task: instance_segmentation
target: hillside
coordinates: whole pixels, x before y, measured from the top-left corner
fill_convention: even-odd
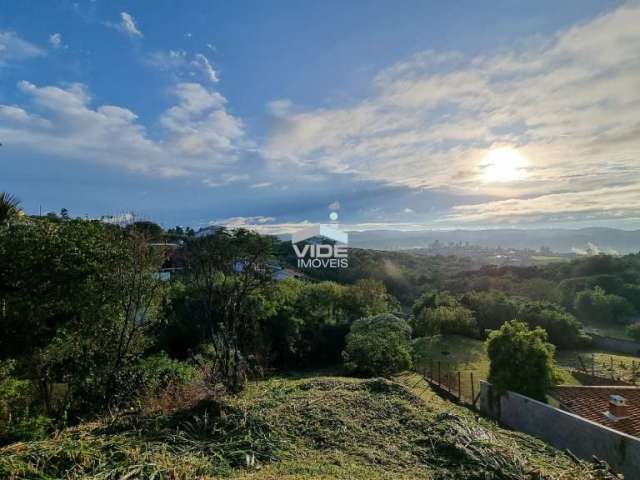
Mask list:
[[[254,383],[243,395],[228,402],[202,401],[192,408],[167,415],[144,417],[133,415],[110,421],[106,419],[71,428],[46,441],[14,444],[0,449],[0,477],[9,479],[90,478],[135,478],[208,479],[221,477],[251,479],[350,478],[439,479],[577,479],[612,478],[595,466],[574,461],[568,456],[528,436],[503,430],[463,409],[437,398],[427,390],[410,390],[415,378],[406,380],[406,384],[379,379],[363,380],[331,377],[276,379]]]

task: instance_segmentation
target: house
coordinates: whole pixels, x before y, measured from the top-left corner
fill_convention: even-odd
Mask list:
[[[640,387],[634,386],[585,386],[561,385],[553,388],[550,395],[558,401],[561,409],[620,432],[636,437],[640,437]]]
[[[297,271],[286,267],[279,270],[273,272],[272,276],[273,280],[278,281],[286,280],[291,278],[298,279],[304,279],[305,275]]]

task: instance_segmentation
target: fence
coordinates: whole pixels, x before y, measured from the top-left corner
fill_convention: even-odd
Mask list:
[[[439,361],[435,362],[431,361],[430,364],[419,372],[431,387],[435,390],[458,403],[466,405],[477,410],[480,396],[480,377],[477,372],[469,371],[464,372],[452,370],[448,364]]]
[[[633,360],[622,360],[620,357],[616,358],[610,355],[598,354],[592,354],[585,355],[576,355],[577,363],[571,362],[570,368],[577,379],[579,375],[584,376],[585,384],[590,385],[598,384],[605,385],[636,385],[640,377],[640,363]],[[589,380],[593,378],[593,382]]]

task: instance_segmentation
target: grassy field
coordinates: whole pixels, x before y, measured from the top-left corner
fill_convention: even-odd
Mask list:
[[[598,376],[617,379],[633,383],[640,382],[640,358],[633,356],[615,354],[599,351],[559,351],[556,355],[556,359],[559,365],[566,368],[580,370],[586,367],[587,373],[591,373],[593,363],[593,371]],[[578,358],[582,358],[582,363]]]
[[[443,335],[432,338],[428,346],[419,357],[417,369],[428,373],[434,377],[438,378],[438,364],[440,364],[440,377],[442,383],[450,383],[457,389],[457,371],[461,372],[461,385],[462,395],[469,399],[479,392],[479,380],[488,378],[489,370],[489,361],[483,341],[455,335]],[[471,377],[473,371],[473,389]]]
[[[428,373],[433,369],[433,376],[437,378],[437,366],[440,361],[440,375],[442,383],[447,383],[447,379],[452,386],[457,390],[457,371],[461,372],[460,376],[462,395],[468,399],[479,392],[479,381],[487,378],[489,373],[489,361],[484,342],[479,340],[455,335],[445,335],[434,337],[429,346],[420,357],[417,368]],[[572,376],[566,367],[574,367],[570,364],[558,362],[559,367],[556,372],[556,381],[560,384],[578,384],[577,380]],[[471,378],[471,372],[473,372],[473,389]],[[571,358],[573,353],[562,358]]]
[[[462,408],[434,396],[417,376],[407,376],[398,381],[378,379],[364,380],[334,377],[275,379],[253,383],[244,395],[224,401],[206,400],[191,408],[164,415],[145,417],[134,415],[98,420],[67,429],[44,441],[14,444],[0,449],[0,479],[170,479],[174,480],[227,478],[265,480],[270,479],[501,479],[610,479],[592,464],[579,462],[531,437],[504,430]]]
[[[590,324],[586,324],[585,328],[587,332],[594,333],[598,335],[621,339],[630,340],[631,338],[626,334],[626,325],[610,325]],[[638,319],[633,320],[638,322]]]
[[[562,257],[554,256],[535,255],[530,257],[532,264],[537,265],[545,265],[555,263],[563,262],[567,262],[568,260]]]

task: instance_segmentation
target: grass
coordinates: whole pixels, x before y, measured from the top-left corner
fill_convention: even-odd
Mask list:
[[[561,351],[556,354],[558,364],[567,369],[581,370],[586,366],[587,373],[591,373],[593,363],[593,370],[597,376],[618,379],[632,383],[640,381],[640,361],[639,357],[616,354],[593,350],[595,351]],[[578,357],[582,359],[581,363]]]
[[[626,325],[617,325],[613,324],[605,325],[593,323],[589,324],[589,323],[584,325],[587,332],[596,334],[602,336],[614,338],[628,340],[632,339],[626,334]]]
[[[533,263],[537,265],[545,265],[555,263],[566,262],[567,260],[566,258],[555,256],[534,255],[530,257],[530,258]]]
[[[462,394],[466,399],[471,399],[473,394],[477,395],[480,387],[479,380],[485,380],[489,374],[490,364],[484,341],[456,335],[442,335],[433,338],[429,346],[420,357],[417,366],[418,370],[428,372],[433,368],[433,374],[437,379],[437,366],[439,361],[441,365],[441,381],[446,384],[448,379],[449,383],[457,391],[457,372],[461,371],[461,388]],[[556,383],[561,384],[580,384],[573,376],[567,367],[572,367],[565,363],[558,362],[558,367],[556,371]],[[473,389],[471,378],[471,372],[473,372]],[[558,350],[556,358],[562,353]]]
[[[457,387],[457,372],[461,371],[461,385],[462,395],[468,399],[472,398],[472,393],[477,395],[479,391],[479,383],[481,379],[487,379],[489,372],[489,361],[484,342],[471,338],[455,335],[441,335],[435,337],[431,340],[428,348],[421,354],[416,366],[418,370],[430,372],[433,367],[433,375],[436,379],[438,375],[438,363],[440,363],[440,376],[442,383],[447,383],[447,378]],[[473,389],[471,379],[471,372],[473,372]]]
[[[167,415],[140,417],[134,415],[86,423],[63,431],[44,441],[14,444],[0,449],[0,479],[202,479],[229,478],[262,480],[271,479],[456,479],[467,480],[600,479],[611,478],[596,465],[579,461],[526,435],[507,431],[433,395],[415,375],[393,381],[378,379],[365,380],[335,377],[323,377],[295,379],[279,378],[255,383],[241,396],[222,402],[207,399],[192,408]]]

